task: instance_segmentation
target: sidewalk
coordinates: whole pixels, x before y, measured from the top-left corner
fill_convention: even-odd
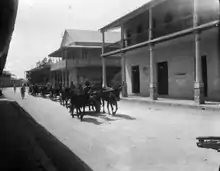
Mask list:
[[[156,104],[162,105],[176,107],[190,108],[194,109],[205,110],[216,111],[220,111],[220,102],[212,102],[206,101],[205,104],[200,105],[194,104],[196,103],[192,100],[182,100],[174,99],[162,98],[158,98],[158,100],[156,100],[152,101],[149,97],[131,96],[127,97],[121,97],[121,100],[129,101],[133,101],[150,104],[153,104],[158,105]]]
[[[6,170],[29,171],[60,171],[64,170],[91,171],[91,169],[75,155],[65,146],[52,135],[48,132],[41,126],[34,121],[15,101],[9,100],[3,97],[0,97],[0,134],[1,138],[0,145],[0,170]]]

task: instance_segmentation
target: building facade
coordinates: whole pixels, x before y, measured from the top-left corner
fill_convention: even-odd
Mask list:
[[[217,0],[162,0],[153,0],[134,11],[122,17],[100,29],[102,33],[103,37],[107,31],[113,28],[121,28],[121,47],[113,51],[104,51],[102,55],[103,59],[111,58],[111,55],[120,54],[122,65],[122,79],[124,84],[123,95],[128,96],[136,95],[150,97],[155,100],[159,97],[168,97],[182,99],[194,99],[196,103],[200,104],[207,100],[216,101],[220,101],[220,70],[219,39],[219,1]]]
[[[102,39],[101,34],[97,31],[80,30],[76,30],[72,29],[73,30],[65,30],[63,38],[60,48],[54,52],[49,55],[53,62],[51,66],[51,81],[54,85],[57,84],[61,84],[65,86],[69,86],[72,81],[75,85],[79,84],[83,84],[87,80],[94,83],[100,83],[101,85],[102,79],[102,62],[101,57]],[[115,75],[121,72],[120,57],[115,56],[107,61],[107,77],[108,83],[111,83],[111,80],[113,80]],[[120,39],[120,33],[115,32],[109,34],[106,44],[111,43]]]
[[[14,75],[7,71],[3,71],[3,73],[0,77],[0,88],[11,87],[15,85],[17,86],[21,86],[23,82],[24,84],[25,80],[23,79],[16,78]]]
[[[50,70],[51,66],[48,64],[40,67],[36,67],[28,71],[26,71],[26,78],[29,82],[30,83],[32,84],[43,85],[47,84],[50,80],[49,81],[50,77]]]

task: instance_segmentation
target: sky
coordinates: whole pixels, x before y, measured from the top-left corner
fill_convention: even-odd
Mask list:
[[[97,30],[124,15],[130,12],[149,1],[150,0],[20,0],[19,3],[17,16],[14,30],[6,64],[5,70],[8,70],[15,74],[17,77],[24,78],[25,71],[30,69],[35,66],[36,62],[48,56],[52,52],[59,48],[62,38],[65,29],[74,29]]]

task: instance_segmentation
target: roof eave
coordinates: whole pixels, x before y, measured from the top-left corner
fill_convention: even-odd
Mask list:
[[[48,57],[62,57],[62,54],[61,56],[59,55],[55,55],[64,49],[66,47],[62,47],[58,49],[48,55]]]
[[[167,0],[150,0],[150,1],[146,3],[140,7],[125,15],[121,17],[107,25],[99,29],[99,31],[104,32],[111,29],[122,26],[124,23],[140,14],[153,7]]]
[[[104,32],[108,30],[116,28],[121,26],[121,24],[119,20],[121,19],[118,19],[109,24],[99,29],[100,32]]]

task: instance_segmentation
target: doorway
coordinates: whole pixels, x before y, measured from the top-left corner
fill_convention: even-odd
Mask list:
[[[140,93],[140,79],[139,66],[132,66],[132,93]]]
[[[201,58],[202,62],[202,69],[201,67],[202,71],[202,78],[204,85],[204,96],[207,97],[208,93],[208,80],[207,76],[208,78],[207,69],[207,58],[204,54]]]
[[[166,62],[161,62],[157,63],[157,74],[158,90],[158,95],[168,95],[168,63]]]

